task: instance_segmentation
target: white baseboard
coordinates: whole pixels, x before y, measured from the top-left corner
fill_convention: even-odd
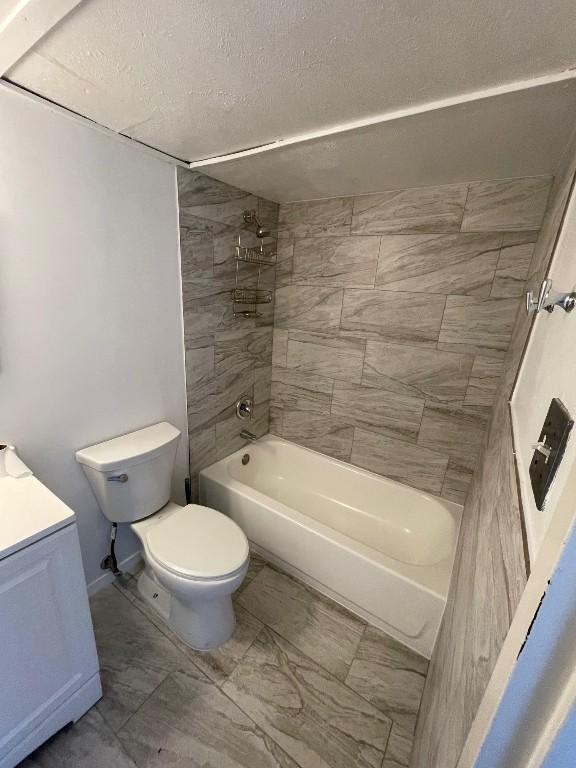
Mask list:
[[[114,581],[114,576],[111,571],[107,571],[91,582],[87,584],[88,595],[91,596],[95,594],[110,584]],[[118,568],[122,571],[132,573],[137,571],[142,561],[142,556],[140,551],[138,551],[118,563]]]

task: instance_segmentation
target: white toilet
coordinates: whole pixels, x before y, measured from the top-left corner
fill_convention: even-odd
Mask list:
[[[138,581],[139,590],[143,597],[154,606],[176,633],[191,647],[198,650],[209,650],[226,642],[234,632],[235,622],[232,595],[240,586],[248,569],[249,553],[247,537],[234,521],[216,510],[193,504],[184,507],[169,501],[172,474],[180,431],[166,421],[78,451],[75,458],[82,465],[103,513],[112,522],[129,524],[142,543],[146,566]]]

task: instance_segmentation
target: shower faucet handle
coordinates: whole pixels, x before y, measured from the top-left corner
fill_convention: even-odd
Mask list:
[[[243,396],[236,402],[235,407],[236,417],[242,420],[247,419],[251,419],[253,411],[253,402],[251,397],[247,396]]]

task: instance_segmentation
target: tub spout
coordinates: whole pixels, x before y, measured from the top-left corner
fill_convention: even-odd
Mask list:
[[[256,442],[259,438],[251,432],[247,430],[242,430],[240,433],[240,437],[248,441],[252,442]]]

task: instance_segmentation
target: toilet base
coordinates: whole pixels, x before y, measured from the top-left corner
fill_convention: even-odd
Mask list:
[[[154,576],[153,572],[146,566],[139,575],[137,584],[139,593],[146,603],[154,609],[159,614],[166,624],[168,624],[170,609],[170,605],[171,597],[168,591],[158,583]]]
[[[222,645],[229,640],[234,632],[236,621],[231,595],[224,596],[203,601],[196,601],[191,604],[184,604],[177,598],[171,595],[170,604],[169,626],[188,646],[198,651],[206,651],[214,649]]]
[[[195,601],[191,604],[185,604],[173,596],[162,586],[158,582],[150,568],[146,567],[138,577],[138,589],[141,596],[160,616],[163,620],[185,644],[197,651],[208,651],[219,647],[230,639],[234,631],[236,623],[234,609],[231,595]]]

